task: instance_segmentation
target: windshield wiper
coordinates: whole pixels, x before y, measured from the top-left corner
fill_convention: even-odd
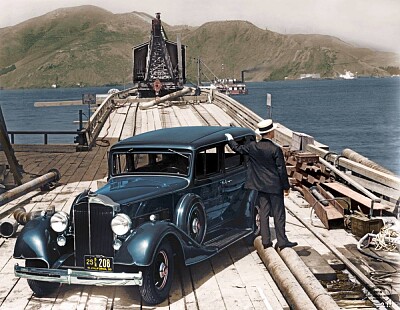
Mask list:
[[[167,150],[173,153],[177,154],[187,159],[190,157],[174,150],[170,149]]]

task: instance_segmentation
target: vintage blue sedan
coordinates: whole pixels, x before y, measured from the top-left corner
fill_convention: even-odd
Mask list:
[[[15,265],[15,276],[26,278],[31,289],[39,297],[55,292],[61,283],[95,285],[138,285],[143,300],[149,304],[157,304],[168,298],[173,278],[175,260],[188,265],[195,264],[211,257],[238,240],[245,238],[251,240],[258,231],[258,212],[255,202],[257,193],[244,188],[246,173],[246,157],[232,152],[226,142],[225,133],[230,133],[239,144],[256,138],[254,132],[246,128],[201,126],[195,127],[180,127],[156,130],[138,135],[119,142],[109,150],[109,175],[107,184],[95,192],[85,191],[75,198],[69,214],[62,212],[46,214],[27,223],[16,241],[13,257],[25,260],[25,266]]]

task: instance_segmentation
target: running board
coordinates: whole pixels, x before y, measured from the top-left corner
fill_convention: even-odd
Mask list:
[[[226,247],[230,245],[236,241],[245,237],[251,234],[251,230],[249,229],[231,229],[226,232],[204,243],[204,246],[209,247],[215,247],[220,251]]]

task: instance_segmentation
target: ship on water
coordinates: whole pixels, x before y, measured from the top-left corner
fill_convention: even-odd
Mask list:
[[[228,79],[218,79],[212,82],[210,86],[210,87],[215,89],[220,92],[229,95],[244,95],[248,94],[248,90],[245,83],[243,81],[239,81],[235,79],[231,79],[227,78]]]
[[[201,89],[184,86],[185,46],[166,39],[158,13],[153,21],[150,41],[134,48],[134,88],[110,93],[96,109],[86,126],[82,125],[75,144],[64,147],[47,145],[39,148],[14,146],[7,143],[6,135],[2,134],[2,146],[7,149],[6,157],[14,174],[22,173],[17,160],[23,161],[24,174],[29,176],[45,174],[46,178],[32,180],[30,193],[20,187],[2,197],[2,228],[0,269],[7,280],[0,283],[0,291],[5,292],[0,299],[0,307],[21,309],[55,307],[118,309],[143,306],[143,300],[137,291],[123,285],[122,279],[113,289],[102,287],[109,279],[119,249],[132,250],[121,244],[121,240],[135,239],[142,232],[133,230],[130,238],[124,239],[126,227],[148,221],[147,226],[172,225],[172,221],[158,219],[163,215],[162,204],[157,214],[149,213],[130,224],[127,216],[119,215],[113,223],[115,235],[110,234],[109,223],[92,221],[91,217],[102,213],[108,218],[128,209],[128,205],[120,205],[96,192],[104,187],[123,194],[122,189],[135,185],[123,177],[108,184],[109,173],[140,162],[128,158],[130,149],[123,152],[125,138],[136,137],[130,142],[154,144],[152,164],[160,163],[159,148],[163,142],[146,139],[164,128],[178,127],[194,130],[193,126],[221,127],[248,133],[243,127],[253,129],[262,118],[225,94],[211,89]],[[397,276],[399,239],[395,229],[400,187],[399,178],[367,161],[350,150],[337,155],[307,134],[293,131],[279,123],[274,140],[283,148],[293,191],[285,201],[288,212],[288,238],[299,241],[300,247],[292,249],[263,248],[259,237],[250,248],[242,242],[236,242],[208,260],[189,266],[177,265],[178,274],[167,297],[159,306],[201,309],[263,308],[274,309],[300,308],[304,309],[377,308],[384,306],[390,309],[399,309],[394,296],[400,292]],[[233,160],[231,170],[216,165],[207,173],[206,165],[202,166],[205,177],[197,181],[202,191],[214,194],[212,201],[222,202],[231,193],[240,189],[235,180],[226,177],[224,182],[209,186],[221,173],[233,177],[237,165],[246,163]],[[13,269],[20,275],[31,272],[31,283],[37,291],[50,286],[45,280],[49,275],[45,269],[61,269],[52,279],[63,276],[69,283],[77,273],[63,264],[80,264],[80,285],[64,286],[43,299],[30,291],[25,280],[14,276]],[[154,270],[155,288],[163,290],[171,249],[164,246],[155,258],[159,268]],[[189,193],[186,199],[178,202],[183,207],[191,198],[198,207],[190,216],[192,220],[187,228],[197,236],[205,218],[201,216],[202,203]],[[78,232],[88,235],[85,241],[92,252],[74,261],[74,245],[70,242]],[[160,177],[141,187],[166,191],[172,185]],[[220,140],[215,147],[200,150],[201,157],[209,158],[223,151],[225,141]],[[372,275],[383,275],[390,277],[390,293],[372,281]],[[22,236],[14,256],[27,261],[25,266],[12,266],[19,261],[12,257],[16,234]],[[107,168],[108,146],[116,144],[111,153],[121,160]],[[172,148],[167,152],[184,161],[192,155]],[[226,214],[221,213],[222,207],[214,210],[213,220],[224,221]],[[31,233],[39,222],[45,228],[49,221],[51,226],[35,236]],[[187,247],[196,247],[203,240],[194,240],[186,233]],[[140,283],[138,270],[132,267],[132,282]],[[39,192],[44,179],[49,181],[48,192]],[[77,217],[87,224],[77,227],[70,226]],[[211,242],[217,251],[221,241],[220,235]],[[73,203],[76,207],[75,217],[67,217]],[[107,255],[97,255],[111,244]],[[145,210],[150,204],[144,202],[138,206]],[[82,254],[86,250],[80,243],[78,251]],[[98,280],[96,287],[85,285]],[[150,245],[143,240],[143,251]],[[21,247],[22,240],[32,247]],[[20,226],[13,220],[14,216],[20,220]],[[104,266],[95,265],[98,258]],[[375,271],[365,275],[364,270]],[[178,142],[180,137],[171,136]],[[34,243],[44,245],[36,248]]]
[[[340,74],[339,77],[339,78],[347,80],[351,80],[357,78],[357,73],[355,74],[348,70],[347,71],[346,69],[344,74]]]

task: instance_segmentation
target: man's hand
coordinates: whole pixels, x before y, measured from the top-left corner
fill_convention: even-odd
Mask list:
[[[225,135],[228,141],[231,140],[233,140],[233,136],[231,134],[227,133]]]
[[[284,191],[284,196],[288,196],[289,194],[289,189],[285,190]]]

